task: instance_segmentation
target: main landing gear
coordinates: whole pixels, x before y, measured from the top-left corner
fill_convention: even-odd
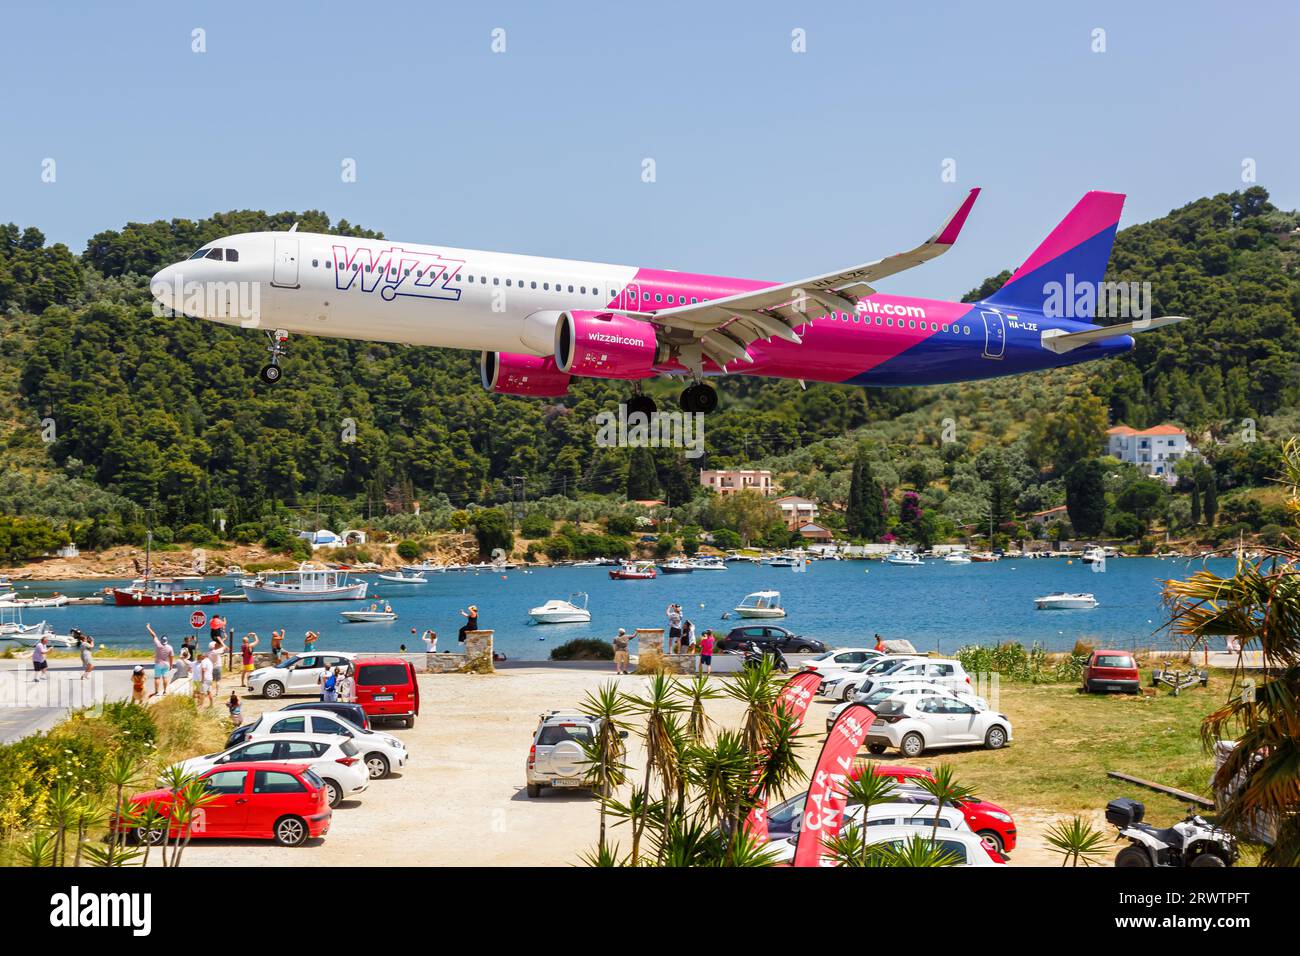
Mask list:
[[[637,392],[626,402],[628,415],[634,414],[639,412],[643,414],[648,418],[657,412],[657,405],[653,398],[647,395]]]
[[[718,396],[716,390],[710,385],[700,382],[689,386],[682,391],[679,398],[679,405],[682,411],[689,413],[710,413],[718,407]]]
[[[265,384],[273,385],[279,382],[283,373],[279,363],[280,358],[287,353],[286,343],[290,334],[284,330],[276,330],[272,332],[267,332],[270,343],[267,349],[271,356],[269,364],[263,366],[260,372],[260,377]]]

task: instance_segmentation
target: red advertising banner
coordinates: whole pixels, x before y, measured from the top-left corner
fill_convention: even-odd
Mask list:
[[[793,719],[796,730],[800,726],[822,677],[817,672],[805,671],[792,676],[783,686],[775,705],[777,711],[786,710]],[[766,794],[763,799],[752,809],[746,820],[746,828],[754,838],[761,842],[768,842],[768,831],[766,813]]]
[[[838,835],[847,801],[844,786],[850,776],[856,756],[875,717],[874,712],[862,704],[854,703],[842,712],[828,734],[813,774],[804,808],[793,861],[795,867],[829,865],[823,854],[826,838]]]

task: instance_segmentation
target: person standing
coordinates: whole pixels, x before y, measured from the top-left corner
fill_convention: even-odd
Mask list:
[[[312,651],[315,644],[319,639],[319,633],[309,630],[305,633],[304,642],[304,652],[308,653]]]
[[[883,637],[879,633],[875,633],[875,641],[874,650],[883,653],[887,650]]]
[[[226,705],[233,727],[237,728],[241,725],[242,711],[242,707],[241,702],[236,692],[232,689],[230,697],[227,702]]]
[[[212,664],[212,679],[215,685],[219,687],[220,682],[222,678],[222,657],[225,652],[225,643],[223,637],[219,636],[216,640],[211,643],[209,647],[208,656]]]
[[[210,655],[203,655],[196,664],[196,678],[197,696],[201,699],[206,707],[212,707],[214,703],[213,690],[213,663]]]
[[[699,643],[700,655],[700,670],[702,673],[711,674],[712,657],[716,642],[712,629],[706,629]]]
[[[458,632],[458,641],[463,644],[466,640],[466,636],[467,632],[479,630],[478,615],[478,609],[476,605],[469,605],[468,609],[460,612],[466,619],[466,623],[462,625]]]
[[[684,653],[693,653],[693,649],[696,642],[696,637],[695,626],[691,620],[684,620],[682,627],[682,648]]]
[[[47,658],[49,647],[46,636],[42,635],[40,639],[33,647],[32,653],[33,677],[34,683],[48,680],[47,672],[48,668],[48,662]]]
[[[180,656],[176,659],[172,675],[172,680],[179,680],[191,677],[193,670],[192,660],[188,649],[183,648]]]
[[[132,702],[136,704],[144,704],[145,700],[145,674],[143,665],[136,665],[133,669],[131,678],[132,684]]]
[[[333,702],[337,701],[337,688],[338,676],[335,668],[326,668],[322,670],[319,680],[322,702]]]
[[[272,661],[273,663],[278,662],[285,634],[284,629],[273,630],[270,640],[270,646]]]
[[[680,649],[682,613],[679,605],[674,603],[669,605],[666,612],[668,624],[668,630],[665,638],[664,653],[678,653]]]
[[[355,680],[351,664],[339,668],[339,677],[338,692],[339,700],[349,703],[356,703]]]
[[[241,658],[241,686],[246,687],[249,673],[254,669],[253,665],[254,649],[261,640],[255,632],[251,632],[243,637],[240,650]]]
[[[437,639],[436,632],[431,629],[426,629],[423,634],[421,639],[424,645],[426,654],[426,670],[432,671],[434,667],[435,657],[437,650]]]
[[[146,628],[152,639],[155,647],[153,671],[153,693],[149,696],[157,696],[161,693],[165,694],[168,688],[174,655],[174,650],[170,645],[166,635],[159,637],[153,629],[151,624],[147,623]]]
[[[624,629],[620,628],[617,635],[612,641],[614,652],[614,659],[616,674],[623,675],[628,674],[629,660],[629,639]]]
[[[83,668],[82,680],[87,679],[94,669],[93,650],[95,643],[93,638],[76,628],[71,628],[71,634],[77,642],[79,648],[81,661]]]

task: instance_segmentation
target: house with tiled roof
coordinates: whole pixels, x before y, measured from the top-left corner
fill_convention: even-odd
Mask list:
[[[1160,478],[1172,484],[1176,479],[1174,467],[1178,460],[1196,454],[1196,449],[1190,444],[1186,431],[1173,425],[1163,424],[1148,429],[1138,430],[1125,425],[1118,425],[1107,430],[1107,446],[1106,453],[1124,462],[1135,465],[1146,474]]]

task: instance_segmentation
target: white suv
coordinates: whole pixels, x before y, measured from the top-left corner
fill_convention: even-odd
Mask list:
[[[272,699],[277,699],[286,695],[320,695],[318,681],[323,669],[351,665],[358,655],[348,652],[312,652],[294,656],[281,663],[256,669],[248,675],[248,687],[250,693]]]
[[[585,789],[591,786],[587,777],[588,767],[583,745],[594,740],[601,727],[601,722],[587,715],[569,711],[550,711],[540,716],[526,764],[526,793],[531,798],[539,797],[544,786],[559,789]],[[625,730],[620,736],[628,736]]]
[[[350,739],[317,734],[297,734],[243,743],[223,752],[200,756],[183,761],[180,765],[187,772],[201,774],[215,767],[232,762],[255,761],[302,764],[307,766],[325,781],[330,808],[337,807],[343,799],[360,794],[368,788],[369,778],[356,745]]]

